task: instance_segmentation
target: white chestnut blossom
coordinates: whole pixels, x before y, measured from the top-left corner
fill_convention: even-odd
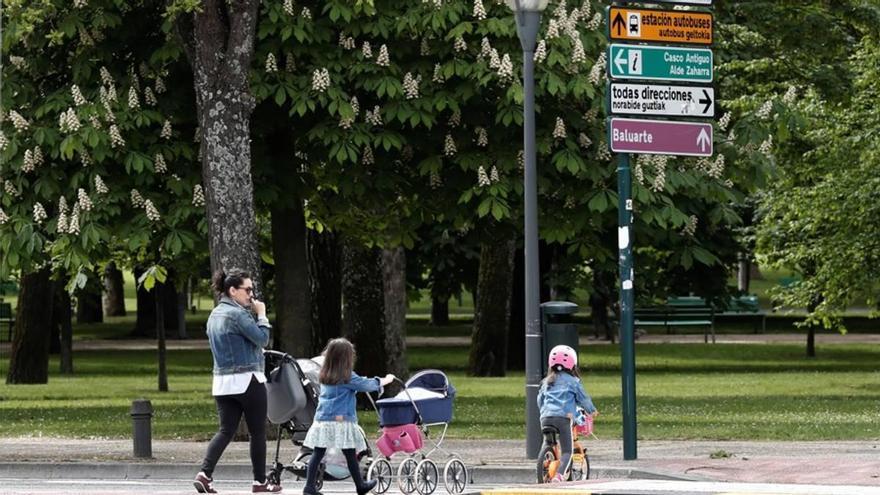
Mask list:
[[[1,206],[0,209],[0,225],[6,224],[9,220],[8,216],[2,208]]]
[[[379,54],[376,60],[376,64],[380,66],[386,67],[390,65],[390,58],[387,46],[386,44],[382,44],[380,48]]]
[[[486,147],[488,144],[488,134],[486,129],[482,127],[477,127],[475,130],[476,138],[476,142],[477,146],[482,147]]]
[[[96,114],[90,114],[89,117],[89,121],[93,128],[96,129],[101,129],[102,125]]]
[[[307,20],[311,20],[312,18],[312,14],[309,8],[307,7],[303,7],[301,14],[302,17]]]
[[[604,20],[603,14],[597,11],[587,26],[589,30],[595,30],[599,28],[602,24]]]
[[[484,57],[489,56],[492,50],[492,48],[489,39],[485,36],[481,41],[481,50],[479,56]]]
[[[42,222],[48,218],[46,211],[41,203],[38,202],[33,205],[33,217],[34,221],[38,224],[42,224]]]
[[[109,132],[111,140],[111,147],[114,148],[120,147],[124,147],[126,143],[122,137],[117,126],[112,124],[109,129]]]
[[[501,81],[508,84],[513,81],[514,77],[513,68],[512,62],[509,54],[505,53],[502,58],[500,64],[498,68],[498,74]]]
[[[144,202],[144,207],[146,215],[149,220],[153,222],[158,222],[161,218],[160,214],[150,199],[146,199]]]
[[[29,122],[23,117],[15,110],[10,110],[9,116],[14,126],[17,131],[23,131],[29,129]]]
[[[205,199],[203,189],[200,183],[194,186],[193,193],[192,204],[196,207],[201,207],[205,206]]]
[[[553,137],[557,139],[564,139],[567,135],[566,128],[563,120],[561,117],[557,117],[553,133]]]
[[[106,67],[102,66],[99,71],[100,72],[100,76],[102,80],[102,84],[105,86],[112,87],[114,84],[114,80]]]
[[[596,158],[601,161],[610,161],[612,157],[606,141],[602,140],[600,143],[598,147],[597,146]]]
[[[18,69],[23,70],[27,66],[27,62],[23,57],[19,56],[13,56],[9,56],[9,61]]]
[[[709,170],[708,173],[709,176],[716,179],[720,179],[725,169],[725,155],[719,153],[716,158]]]
[[[794,86],[790,86],[785,94],[782,99],[785,104],[789,105],[793,104],[796,100],[797,96],[797,88]]]
[[[461,115],[460,111],[454,111],[450,117],[448,121],[448,125],[451,127],[455,128],[461,125]]]
[[[473,7],[473,16],[477,19],[482,21],[486,19],[487,13],[483,5],[482,0],[474,0]]]
[[[268,53],[265,64],[265,73],[274,73],[278,71],[276,59],[274,53]]]
[[[578,144],[584,149],[588,149],[592,143],[592,140],[584,133],[580,133],[578,136]]]
[[[377,104],[372,111],[367,111],[365,115],[365,121],[370,124],[374,126],[382,126],[383,122],[380,111],[380,108]]]
[[[488,66],[492,69],[499,69],[501,65],[501,60],[497,49],[493,48],[490,51],[489,61]]]
[[[294,57],[292,53],[287,53],[285,57],[285,71],[291,73],[295,71],[296,67]]]
[[[403,83],[402,84],[404,91],[406,99],[413,99],[419,97],[419,86],[422,80],[421,75],[415,77],[409,72],[407,72],[404,77]]]
[[[7,148],[8,144],[8,140],[5,135],[5,134],[1,129],[0,132],[0,151],[4,151]]]
[[[87,167],[91,165],[92,163],[92,159],[90,155],[87,151],[81,151],[80,153],[80,157],[81,163],[83,167]]]
[[[132,205],[137,208],[144,206],[144,199],[137,189],[132,189],[130,193]]]
[[[157,152],[154,157],[154,169],[156,173],[163,174],[167,172],[167,165],[165,161],[164,156],[161,152]]]
[[[75,112],[71,106],[66,112],[62,112],[59,116],[59,128],[62,133],[68,133],[77,132],[81,128],[81,124]]]
[[[328,69],[324,68],[320,69],[316,69],[313,71],[312,84],[312,89],[319,92],[323,92],[330,87],[330,77]]]
[[[371,165],[375,163],[373,152],[371,146],[364,146],[362,156],[361,163],[364,165]]]
[[[154,106],[158,103],[156,98],[151,88],[149,86],[145,88],[144,95],[144,99],[145,103],[149,106]]]
[[[154,83],[155,88],[155,92],[159,94],[163,94],[166,90],[166,87],[162,78],[163,77],[156,77],[155,84]]]
[[[496,183],[500,181],[500,178],[499,173],[497,168],[494,164],[491,169],[490,175],[490,179],[492,183]]]
[[[75,203],[73,209],[71,216],[68,222],[66,231],[68,234],[77,235],[80,233],[80,221],[79,219],[80,207],[79,203]]]
[[[533,61],[537,64],[543,62],[546,58],[547,54],[546,41],[542,39],[538,41],[536,49],[534,53]]]
[[[524,157],[524,150],[520,149],[517,154],[517,163],[518,169],[521,173],[524,169],[525,160]]]
[[[728,126],[729,126],[731,119],[731,112],[726,112],[721,118],[718,123],[719,127],[720,130],[725,131],[726,131]]]
[[[491,185],[491,181],[488,176],[484,167],[484,166],[480,165],[478,169],[478,187],[485,187]]]
[[[578,64],[582,63],[586,61],[586,56],[585,52],[580,36],[575,33],[575,35],[570,37],[574,46],[572,53],[572,58],[571,60],[573,64]]]
[[[79,106],[84,105],[86,101],[79,87],[75,84],[71,86],[71,91],[75,106]]]
[[[293,0],[284,0],[283,7],[284,12],[288,15],[290,16],[294,16],[295,14],[293,2]]]
[[[338,44],[342,47],[347,50],[351,50],[356,47],[356,43],[353,37],[347,36],[340,32],[339,37]]]
[[[757,117],[763,120],[767,120],[770,116],[773,108],[773,104],[772,101],[768,100],[761,107],[756,114]]]
[[[140,108],[138,96],[136,89],[132,86],[129,91],[128,98],[128,104],[129,108],[135,110]]]
[[[558,23],[556,19],[550,19],[546,36],[547,39],[553,39],[559,37],[559,27]]]
[[[435,171],[430,171],[429,182],[431,189],[437,189],[442,186],[442,179],[439,173]]]
[[[30,173],[34,171],[36,167],[34,159],[32,150],[26,149],[24,155],[23,162],[20,170],[24,173]]]
[[[21,194],[10,180],[6,180],[4,183],[4,189],[6,194],[13,197],[19,197]]]
[[[368,41],[364,41],[362,47],[362,53],[363,57],[369,59],[373,57],[370,43]]]
[[[422,56],[426,56],[430,55],[430,46],[427,38],[423,38],[421,41],[420,48],[420,55]]]
[[[606,57],[606,53],[603,51],[599,56],[596,62],[593,66],[590,72],[589,79],[592,84],[597,85],[601,83],[605,78],[605,73],[607,60]]]
[[[773,144],[773,136],[769,135],[765,141],[760,145],[759,152],[765,155],[769,156],[772,150]]]
[[[455,38],[454,45],[454,50],[458,53],[465,51],[467,49],[467,45],[462,36],[460,35]]]
[[[171,138],[172,136],[172,130],[170,121],[166,119],[163,125],[162,129],[160,133],[160,137],[167,140]]]
[[[443,152],[445,156],[449,157],[453,156],[457,153],[457,149],[453,138],[451,134],[446,134],[444,142],[444,148]]]
[[[694,237],[697,228],[698,222],[698,217],[695,215],[691,215],[686,222],[682,229],[681,234],[683,236],[690,237]]]
[[[84,188],[79,188],[77,195],[78,202],[77,203],[82,211],[90,211],[93,205],[87,193]]]
[[[94,183],[95,191],[99,194],[105,194],[110,191],[99,174],[94,177]]]
[[[438,62],[434,67],[433,77],[431,81],[437,84],[442,84],[445,80],[442,71],[442,67]]]

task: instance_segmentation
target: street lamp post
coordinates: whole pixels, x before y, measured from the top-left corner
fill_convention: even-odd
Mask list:
[[[534,94],[534,54],[542,11],[546,8],[548,0],[506,0],[507,5],[512,9],[515,15],[517,31],[523,51],[523,66],[524,158],[524,252],[525,292],[526,410],[526,458],[536,459],[541,441],[539,412],[537,406],[537,395],[542,377],[542,331],[540,322],[539,291],[537,188]]]

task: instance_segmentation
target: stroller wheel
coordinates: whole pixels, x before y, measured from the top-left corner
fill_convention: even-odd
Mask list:
[[[416,491],[416,468],[418,467],[418,463],[412,457],[408,457],[399,465],[397,473],[398,479],[398,486],[401,492],[407,495]]]
[[[274,468],[268,472],[266,478],[268,483],[276,485],[280,485],[281,477],[281,472]]]
[[[386,492],[390,487],[392,479],[392,470],[390,462],[384,459],[379,459],[370,464],[370,466],[367,472],[367,480],[377,480],[377,484],[372,493],[381,494]]]
[[[461,494],[466,488],[468,481],[468,473],[465,465],[460,459],[452,459],[447,462],[444,468],[444,484],[447,492],[451,495]]]
[[[416,489],[420,495],[431,495],[437,487],[439,475],[438,469],[435,463],[431,459],[426,459],[418,463],[416,470]]]

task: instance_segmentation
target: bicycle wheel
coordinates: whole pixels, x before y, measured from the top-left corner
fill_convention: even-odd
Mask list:
[[[590,464],[588,455],[586,453],[582,454],[576,454],[578,453],[572,455],[570,474],[570,481],[576,481],[587,480],[590,476]]]
[[[373,493],[380,494],[385,493],[390,487],[392,480],[392,468],[390,462],[385,459],[379,459],[372,462],[367,472],[367,481],[377,479],[377,486],[373,489]]]
[[[416,490],[416,469],[418,465],[417,461],[411,457],[409,457],[402,462],[398,467],[397,476],[398,487],[401,492],[408,495]]]
[[[452,459],[447,462],[444,468],[444,484],[447,492],[451,495],[457,495],[462,493],[466,488],[468,481],[468,473],[465,465],[460,459]]]
[[[536,471],[538,483],[549,483],[551,478],[549,473],[551,464],[555,462],[558,463],[558,459],[553,445],[544,445],[539,453],[537,463],[537,469]]]
[[[416,489],[420,495],[432,495],[438,484],[439,472],[435,463],[429,459],[424,459],[416,466]]]

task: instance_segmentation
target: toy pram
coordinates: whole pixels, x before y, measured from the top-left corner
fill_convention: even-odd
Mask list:
[[[269,481],[276,484],[280,483],[284,471],[292,473],[299,479],[304,479],[312,451],[302,443],[314,419],[319,395],[319,384],[318,377],[321,365],[318,359],[296,359],[285,353],[266,349],[264,356],[266,360],[267,378],[267,415],[270,422],[279,426],[273,466],[267,476]],[[341,480],[350,477],[348,469],[343,462],[333,462],[334,457],[342,457],[329,449],[320,467],[316,481],[316,487],[321,490],[325,478],[329,480]],[[287,431],[293,444],[301,448],[288,466],[280,462],[280,449],[284,431]],[[367,442],[368,447],[366,451],[358,453],[364,477],[372,460],[372,453]]]
[[[375,444],[384,457],[374,460],[368,470],[367,479],[375,479],[379,482],[373,492],[381,494],[388,490],[394,476],[391,464],[392,455],[400,453],[407,456],[398,467],[396,474],[399,489],[406,495],[416,491],[421,495],[430,495],[436,489],[439,479],[439,470],[436,463],[428,456],[440,450],[447,458],[443,470],[443,481],[448,494],[458,494],[463,492],[469,480],[468,471],[461,457],[442,448],[442,444],[453,415],[453,406],[456,390],[442,371],[430,369],[416,373],[404,384],[404,390],[395,397],[374,401],[383,434]],[[442,431],[437,441],[429,436],[430,427],[441,427]],[[433,445],[427,452],[422,452],[425,439]]]

